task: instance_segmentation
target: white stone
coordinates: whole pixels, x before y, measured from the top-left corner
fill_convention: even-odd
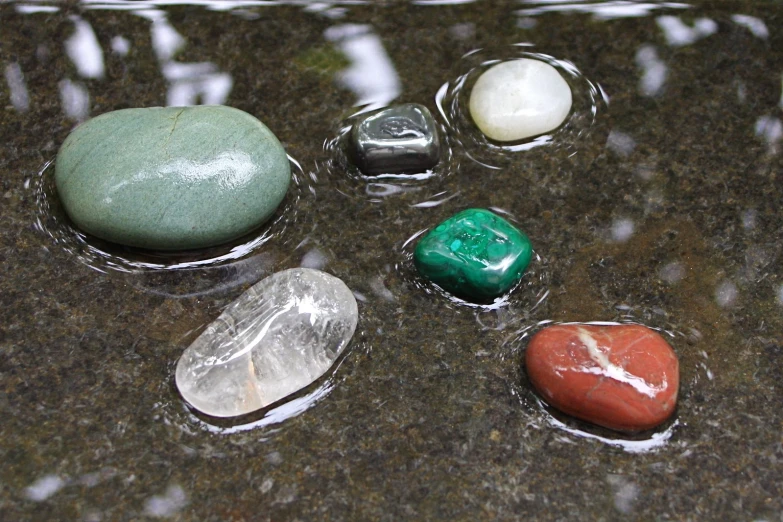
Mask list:
[[[569,86],[557,70],[549,64],[534,59],[518,59],[498,64],[490,68],[479,77],[472,90],[469,103],[470,114],[477,126],[489,138],[499,141],[515,141],[542,134],[555,129],[564,122],[570,111],[572,104],[572,94]]]
[[[323,375],[334,363],[346,347],[354,333],[358,319],[357,304],[351,291],[340,279],[320,271],[306,268],[298,268],[275,273],[253,286],[235,301],[187,348],[178,362],[176,370],[176,384],[184,399],[200,412],[217,417],[231,417],[246,414],[265,407],[307,386]]]

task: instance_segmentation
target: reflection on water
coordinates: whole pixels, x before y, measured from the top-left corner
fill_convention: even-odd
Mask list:
[[[533,16],[551,12],[568,13],[588,13],[598,20],[609,20],[625,18],[643,17],[648,16],[657,10],[676,9],[690,9],[690,5],[684,3],[666,2],[639,2],[624,0],[597,2],[577,2],[566,0],[522,0],[526,3],[547,4],[517,11],[517,14],[524,16]]]
[[[90,98],[89,93],[86,87],[82,82],[72,81],[68,78],[61,80],[58,84],[61,102],[65,115],[73,120],[80,122],[84,120],[88,117],[90,108]]]
[[[65,47],[66,53],[76,67],[77,73],[83,78],[87,78],[100,79],[104,77],[105,71],[103,53],[96,36],[90,24],[80,17],[76,16],[71,16],[70,18],[74,25],[74,32],[65,42]]]
[[[757,225],[758,210],[754,209],[748,209],[743,211],[741,215],[741,221],[742,225],[745,230],[753,230]]]
[[[170,484],[167,488],[164,493],[150,497],[145,501],[144,508],[144,513],[149,516],[159,518],[171,518],[188,505],[189,501],[185,492],[181,486],[177,484]]]
[[[140,9],[153,3],[138,2],[134,4],[117,3],[116,6],[133,7],[132,13],[151,21],[150,27],[152,46],[160,64],[161,72],[169,84],[165,103],[170,106],[186,106],[199,104],[218,105],[226,103],[233,86],[233,79],[230,74],[220,71],[216,65],[210,62],[186,63],[174,61],[175,55],[185,47],[186,41],[169,22],[166,13],[159,9]],[[88,79],[103,79],[105,75],[103,51],[90,24],[81,17],[70,16],[75,31],[64,43],[67,55],[74,64],[80,77]],[[81,82],[65,78],[59,82],[62,105],[67,116],[75,121],[83,121],[88,117],[90,110],[90,96],[87,87]],[[117,35],[111,39],[111,50],[123,58],[130,52],[130,42],[122,36]],[[112,2],[92,4],[92,7],[109,8]]]
[[[190,267],[164,271],[147,271],[139,270],[128,273],[124,278],[130,285],[146,293],[174,299],[186,299],[196,297],[217,296],[230,293],[241,287],[255,283],[272,272],[276,260],[274,256],[266,252],[263,252],[250,256],[218,266]]]
[[[208,105],[221,105],[226,102],[233,86],[233,80],[230,74],[220,71],[216,65],[210,62],[189,63],[177,62],[173,57],[186,46],[186,41],[169,22],[164,11],[157,9],[138,10],[133,13],[152,21],[151,36],[153,48],[160,64],[162,73],[169,83],[166,102],[168,106],[188,106],[200,103]]]
[[[304,396],[292,399],[266,412],[262,418],[254,421],[238,425],[222,426],[212,424],[198,416],[188,409],[187,412],[188,424],[180,426],[183,430],[190,431],[189,425],[193,424],[209,432],[226,435],[244,432],[281,423],[288,419],[298,416],[314,406],[333,391],[335,384],[333,375],[325,380],[313,391]],[[339,366],[339,362],[329,370],[333,374]],[[187,409],[186,405],[182,402],[182,407]]]
[[[352,63],[348,68],[338,73],[337,80],[356,94],[357,100],[355,105],[364,106],[361,113],[386,106],[401,93],[401,84],[395,68],[384,48],[381,39],[374,33],[370,25],[345,24],[331,27],[324,33],[327,40],[334,42]]]
[[[105,72],[103,53],[94,31],[89,23],[80,17],[74,15],[69,18],[74,26],[74,33],[65,40],[64,44],[67,55],[74,65],[79,76],[86,79],[103,79]],[[64,78],[58,84],[62,106],[66,116],[75,121],[80,122],[85,120],[90,114],[90,97],[88,89],[82,82]]]
[[[59,11],[59,7],[47,5],[25,4],[18,4],[14,7],[16,11],[23,14],[46,13],[54,13]]]
[[[439,206],[456,197],[460,195],[459,191],[455,193],[451,194],[445,191],[435,194],[428,199],[424,201],[418,202],[410,205],[411,207],[416,208],[431,208]]]
[[[638,498],[641,492],[640,487],[633,481],[622,475],[614,474],[607,475],[607,483],[612,487],[614,494],[614,505],[616,510],[626,515],[631,513]]]
[[[300,267],[321,270],[325,268],[328,262],[328,258],[320,249],[313,247],[305,253],[300,262]]]
[[[646,44],[639,47],[636,53],[636,64],[642,70],[642,75],[639,81],[639,90],[642,95],[651,97],[659,95],[662,91],[668,75],[668,67],[659,57],[655,47],[651,45]]]
[[[765,23],[759,18],[752,16],[740,14],[731,15],[731,19],[737,24],[748,29],[756,37],[766,40],[769,36],[769,31]]]
[[[546,409],[546,405],[539,400],[539,406],[544,412],[544,416],[547,423],[551,426],[579,438],[595,440],[610,446],[614,446],[622,449],[630,453],[648,453],[661,448],[667,445],[671,439],[677,426],[679,426],[679,421],[675,420],[665,431],[653,433],[648,439],[637,440],[631,439],[608,438],[571,427],[567,425],[550,414]]]
[[[629,240],[635,231],[635,225],[632,219],[626,218],[620,218],[615,220],[614,220],[611,226],[611,240],[617,242],[624,242]]]
[[[66,480],[55,474],[49,474],[38,479],[25,489],[24,494],[27,499],[37,502],[43,502],[56,493],[66,485]]]
[[[607,148],[612,151],[624,157],[629,157],[636,147],[636,143],[632,136],[615,129],[613,129],[609,134],[607,141]]]
[[[715,291],[715,299],[718,305],[722,308],[727,308],[734,305],[738,296],[738,289],[735,283],[729,280],[723,280],[717,287]]]
[[[684,265],[680,262],[675,261],[667,264],[661,267],[658,272],[658,277],[662,280],[669,284],[675,284],[681,281],[686,276],[686,270]]]
[[[52,473],[44,475],[37,479],[31,484],[24,489],[23,493],[25,498],[34,502],[42,502],[48,500],[64,488],[69,487],[84,487],[91,488],[103,483],[116,477],[118,473],[116,469],[111,467],[104,467],[98,471],[88,472],[76,477],[70,477],[66,475],[60,475]]]
[[[776,155],[779,151],[779,143],[783,137],[783,123],[779,118],[768,115],[763,115],[757,119],[754,128],[755,134],[766,142],[769,155]]]
[[[7,65],[4,71],[4,75],[10,92],[10,100],[13,107],[20,112],[26,112],[29,108],[29,95],[25,83],[23,73],[19,64],[14,62]]]
[[[130,42],[125,38],[121,36],[114,36],[112,39],[110,44],[113,52],[118,55],[123,57],[127,56],[130,51]]]
[[[687,25],[681,18],[676,16],[667,15],[656,18],[656,23],[663,32],[668,45],[675,47],[690,45],[701,39],[716,33],[718,29],[718,25],[714,20],[702,17],[695,20],[693,26]]]

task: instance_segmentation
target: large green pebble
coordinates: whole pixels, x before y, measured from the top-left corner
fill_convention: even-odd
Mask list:
[[[469,299],[481,301],[497,297],[509,291],[521,278],[531,260],[532,248],[528,237],[503,218],[487,210],[481,209],[468,209],[457,214],[438,225],[420,240],[414,251],[414,263],[421,274],[450,293]]]
[[[125,109],[104,114],[90,120],[78,127],[67,137],[57,156],[55,178],[58,194],[67,213],[76,226],[88,233],[106,240],[126,245],[159,250],[178,250],[202,248],[227,242],[250,232],[269,219],[285,196],[291,179],[290,165],[285,150],[271,131],[256,118],[240,110],[224,106],[185,107]]]

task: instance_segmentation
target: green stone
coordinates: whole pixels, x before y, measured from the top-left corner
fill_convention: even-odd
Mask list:
[[[414,263],[421,274],[445,290],[458,296],[474,300],[486,300],[505,294],[520,280],[531,259],[532,249],[529,238],[506,220],[487,210],[481,209],[467,209],[442,222],[419,241],[414,252]]]
[[[286,194],[291,178],[290,164],[284,149],[272,132],[256,118],[240,110],[224,106],[183,107],[126,109],[103,114],[77,127],[65,140],[57,155],[55,177],[57,190],[65,210],[75,225],[85,232],[106,240],[126,245],[158,250],[178,250],[202,248],[228,242],[254,230],[271,217]]]

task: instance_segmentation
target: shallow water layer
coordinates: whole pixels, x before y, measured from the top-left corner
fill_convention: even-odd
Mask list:
[[[0,159],[0,300],[0,519],[122,520],[164,516],[184,520],[489,520],[542,519],[780,520],[783,516],[783,390],[783,275],[780,207],[783,199],[783,5],[778,2],[502,2],[270,3],[258,1],[110,1],[61,4],[33,1],[0,3],[0,132],[4,146]],[[296,180],[278,214],[261,230],[221,249],[168,256],[103,244],[72,229],[51,187],[52,161],[69,130],[86,118],[123,107],[225,103],[256,115],[277,134],[293,161]],[[173,384],[174,367],[183,350],[246,288],[272,272],[298,266],[318,267],[344,280],[359,301],[359,327],[338,368],[287,402],[229,424],[189,411]],[[532,391],[520,364],[528,338],[545,324],[567,321],[635,321],[660,330],[681,358],[680,402],[674,418],[658,430],[629,439],[576,421],[546,408]],[[410,258],[417,237],[452,214],[469,207],[491,208],[526,232],[534,247],[529,273],[510,294],[489,305],[470,306],[420,279]],[[532,141],[504,146],[486,141],[471,125],[464,100],[480,69],[521,54],[558,65],[575,93],[575,110],[562,128]],[[393,102],[423,103],[436,115],[446,143],[443,163],[425,175],[373,180],[347,166],[340,141],[352,116]]]

